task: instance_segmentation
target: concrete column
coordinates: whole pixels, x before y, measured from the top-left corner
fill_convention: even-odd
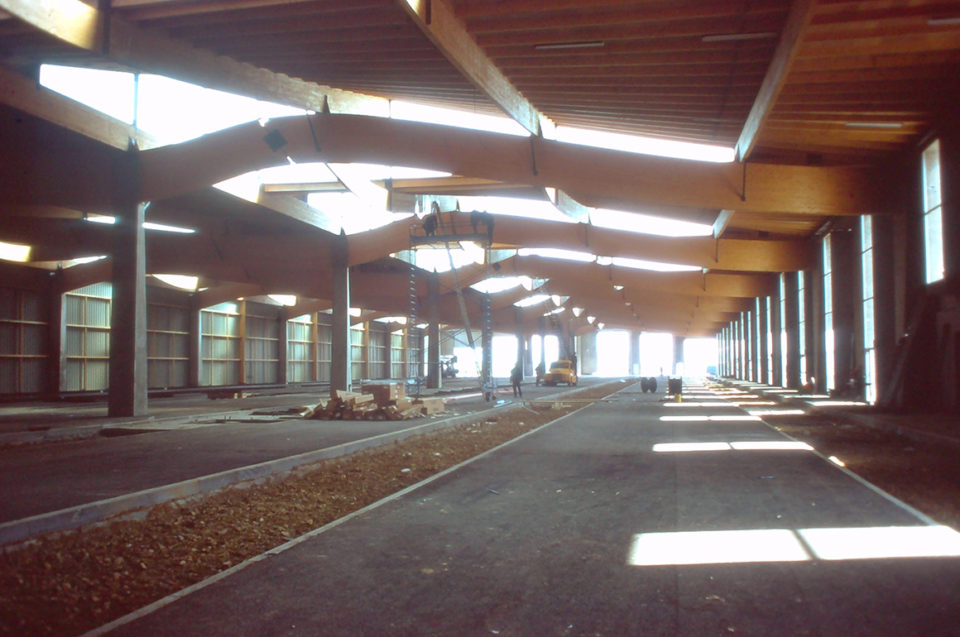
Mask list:
[[[127,152],[115,162],[113,171],[115,224],[112,229],[113,237],[111,266],[112,280],[108,413],[111,417],[126,416],[141,416],[147,413],[146,290],[144,223],[146,206],[140,199],[140,171],[137,147],[131,143]]]
[[[684,362],[684,345],[685,339],[676,335],[673,335],[673,374],[677,376],[681,375],[680,368]]]
[[[726,376],[726,348],[727,344],[726,342],[727,328],[723,327],[717,335],[718,368],[717,372],[720,377]]]
[[[240,384],[246,384],[248,380],[247,373],[247,348],[246,311],[246,300],[239,300],[237,303],[239,313],[238,320],[238,326],[239,336],[238,340],[239,350],[239,363],[238,378]]]
[[[800,367],[800,352],[798,300],[798,272],[790,272],[785,274],[785,284],[784,288],[785,300],[785,314],[782,318],[787,335],[787,345],[786,350],[783,354],[787,359],[787,377],[783,382],[785,387],[797,389],[803,385],[802,371]]]
[[[287,384],[288,357],[288,323],[286,313],[281,307],[278,312],[277,322],[278,324],[278,356],[277,383],[283,384]]]
[[[858,239],[853,232],[835,232],[831,235],[832,247],[832,288],[835,388],[844,388],[854,367],[863,367],[862,327],[855,318],[862,314],[862,284],[857,263],[859,258]]]
[[[347,238],[342,232],[334,241],[331,255],[333,284],[333,299],[331,337],[331,359],[330,384],[331,396],[335,390],[350,391],[352,386],[350,341],[350,279]]]
[[[816,377],[815,390],[819,393],[826,392],[826,359],[825,340],[823,278],[823,263],[822,258],[817,259],[813,267],[807,271],[807,284],[805,288],[807,303],[807,317],[809,329],[808,350],[808,362],[809,374]]]
[[[538,321],[538,328],[540,339],[541,346],[540,351],[540,358],[539,363],[546,365],[545,346],[546,326],[545,328],[546,321],[545,317],[541,316]]]
[[[440,388],[442,384],[442,372],[440,363],[441,351],[441,345],[438,302],[440,293],[439,282],[435,272],[427,277],[428,295],[427,301],[428,323],[427,334],[429,343],[425,354],[427,387],[432,388]]]
[[[146,308],[144,220],[145,205],[133,202],[121,195],[122,199],[116,210],[116,222],[114,226],[114,248],[112,258],[112,290],[109,370],[110,376],[108,411],[110,417],[131,416],[142,416],[147,414]]]
[[[526,352],[523,328],[523,309],[515,306],[515,321],[516,319],[515,335],[517,340],[516,359],[521,365],[522,373],[526,375],[531,371],[526,368]]]
[[[759,346],[760,342],[759,321],[759,314],[757,310],[757,300],[755,297],[752,309],[747,311],[749,327],[750,351],[750,362],[749,379],[754,382],[760,382],[759,372],[760,352]]]
[[[640,376],[640,355],[639,338],[640,332],[631,330],[629,334],[630,341],[629,346],[629,375],[634,376]]]
[[[758,347],[759,371],[758,382],[766,384],[770,384],[770,379],[769,356],[770,355],[768,333],[770,328],[768,308],[769,297],[758,297],[757,302],[759,349]]]
[[[783,355],[781,339],[782,322],[780,296],[785,290],[781,287],[777,296],[771,299],[770,307],[769,324],[772,335],[771,352],[772,356],[771,363],[773,367],[772,372],[774,386],[786,386],[783,376]]]
[[[597,373],[598,365],[597,332],[593,331],[586,333],[580,337],[580,366],[582,375],[588,375]]]
[[[878,215],[864,220],[872,220],[874,283],[875,351],[876,355],[876,386],[878,403],[883,400],[892,375],[898,338],[897,325],[896,292],[894,282],[896,278],[894,251],[894,239],[899,219],[885,215]]]
[[[45,393],[49,399],[58,399],[61,388],[66,384],[66,353],[65,349],[66,333],[66,319],[62,280],[63,276],[62,270],[55,272],[47,292],[48,301],[47,322],[47,363],[45,385]]]
[[[533,375],[535,374],[532,351],[532,343],[529,337],[524,340],[524,370],[525,375]]]
[[[187,383],[189,387],[197,387],[201,386],[202,346],[202,316],[197,295],[192,294],[189,301],[188,328],[188,356]]]
[[[491,300],[489,294],[484,294],[482,302],[481,357],[482,361],[481,368],[481,380],[485,383],[492,379],[492,344],[493,332],[492,334]]]

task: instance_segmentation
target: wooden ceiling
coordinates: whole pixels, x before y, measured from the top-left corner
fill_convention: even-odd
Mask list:
[[[655,208],[673,217],[713,222],[719,240],[707,276],[732,276],[769,286],[768,276],[811,251],[797,248],[833,215],[856,213],[822,207],[830,187],[843,196],[863,180],[834,177],[841,172],[799,173],[803,170],[864,170],[863,178],[882,185],[887,165],[915,149],[943,117],[951,117],[960,93],[960,3],[953,0],[428,0],[0,0],[0,125],[15,142],[2,151],[3,176],[19,179],[24,152],[47,179],[31,176],[28,188],[1,184],[0,240],[69,236],[59,225],[96,196],[103,172],[134,131],[39,91],[31,82],[40,63],[57,63],[158,73],[215,88],[335,114],[389,115],[389,100],[402,100],[486,114],[507,114],[540,139],[498,165],[498,156],[456,163],[441,150],[456,136],[439,132],[425,148],[409,146],[421,166],[442,159],[459,167],[451,179],[409,180],[392,185],[396,192],[453,196],[486,192],[542,196],[543,186],[564,188],[565,201],[639,211]],[[241,242],[231,248],[222,230],[239,216],[256,219],[256,234],[281,240],[306,225],[322,235],[323,216],[280,192],[251,205],[204,190],[174,193],[155,213],[202,226],[190,249],[196,260],[179,264],[218,281],[260,285],[265,291],[292,271],[300,248],[270,257],[283,265],[255,264]],[[740,163],[715,176],[718,186],[710,191],[701,173],[666,162],[635,165],[613,153],[556,154],[564,163],[549,166],[555,125],[734,147]],[[707,281],[685,289],[687,301],[648,311],[645,326],[708,334],[730,316],[731,309],[706,303]],[[623,295],[586,294],[593,276],[561,266],[550,270],[553,287],[593,303],[597,317],[607,308],[611,325],[639,325]],[[759,192],[778,183],[772,172],[777,164],[804,176],[805,189],[818,190],[805,208]],[[642,259],[670,252],[671,241],[606,238],[606,251]],[[375,155],[376,140],[406,134],[397,125],[339,150],[345,156]],[[555,235],[524,226],[500,245],[514,247]],[[210,236],[217,236],[236,261],[212,266]],[[704,265],[702,240],[697,238],[676,252]],[[380,259],[376,248],[383,235],[362,240],[366,254]],[[51,255],[79,245],[77,239],[43,248]],[[157,254],[175,263],[176,249],[156,246]],[[77,177],[70,165],[88,167],[92,175]],[[580,159],[582,176],[563,171]],[[557,248],[577,240],[559,233]],[[628,277],[641,290],[656,289]],[[299,195],[311,185],[286,190]],[[106,149],[89,150],[90,139]],[[603,167],[608,177],[589,176]],[[153,145],[140,133],[141,148]]]

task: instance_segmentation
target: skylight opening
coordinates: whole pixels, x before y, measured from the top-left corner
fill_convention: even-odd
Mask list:
[[[483,248],[472,242],[460,242],[459,248],[452,244],[449,251],[445,248],[417,248],[414,253],[415,266],[428,271],[434,271],[439,273],[450,271],[450,260],[452,256],[454,267],[458,269],[471,265],[484,263],[485,257],[485,252]]]
[[[661,236],[682,237],[713,236],[713,229],[711,225],[675,220],[659,216],[608,209],[591,209],[590,214],[590,221],[595,226],[617,230]]]
[[[557,126],[556,131],[556,140],[587,146],[630,152],[640,154],[719,163],[732,163],[736,157],[733,147],[727,147],[664,139],[628,135],[563,126]]]
[[[171,286],[181,289],[191,291],[196,291],[198,286],[199,278],[195,276],[172,274],[152,274],[153,277]]]
[[[390,117],[395,119],[453,126],[463,128],[527,137],[531,134],[517,122],[511,118],[475,113],[463,110],[441,108],[397,100],[392,100],[390,104]]]
[[[193,234],[197,231],[195,229],[168,225],[151,222],[144,222],[142,227],[146,230],[151,230],[172,233],[189,234]]]
[[[297,301],[297,295],[273,294],[268,294],[268,297],[283,306],[292,306],[296,305]]]
[[[634,269],[639,269],[666,272],[684,272],[701,271],[702,267],[698,266],[665,263],[645,260],[620,257],[613,257],[609,260],[612,265]]]
[[[476,210],[489,212],[493,214],[568,223],[578,223],[574,219],[559,210],[551,201],[513,197],[479,196],[465,196],[459,198],[460,209],[464,211]]]
[[[30,255],[32,250],[32,246],[4,242],[0,241],[0,260],[16,262],[26,262],[30,260]]]
[[[524,308],[544,303],[551,299],[550,295],[544,294],[535,294],[512,304],[516,307]]]
[[[532,278],[525,276],[511,276],[507,277],[492,277],[476,283],[469,287],[481,293],[494,294],[514,289],[521,286],[527,290],[532,290]]]
[[[540,248],[523,248],[517,251],[519,256],[533,256],[583,262],[594,262],[597,258],[592,254],[584,252],[560,249]]]

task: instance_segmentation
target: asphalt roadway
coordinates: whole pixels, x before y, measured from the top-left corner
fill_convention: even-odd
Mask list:
[[[691,392],[680,405],[665,405],[633,384],[610,400],[598,402],[398,495],[113,624],[111,635],[933,635],[960,634],[960,533],[940,526],[734,406],[701,406]]]

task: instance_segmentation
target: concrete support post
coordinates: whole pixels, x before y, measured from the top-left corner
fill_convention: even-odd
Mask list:
[[[684,346],[685,338],[673,334],[673,376],[680,376],[683,374],[684,366]]]
[[[831,235],[832,247],[832,303],[834,351],[835,388],[842,389],[847,385],[854,367],[862,369],[863,359],[862,324],[858,326],[856,318],[862,311],[862,283],[856,261],[859,257],[858,242],[853,232],[836,232]]]
[[[546,335],[546,326],[545,328],[546,321],[545,317],[541,316],[538,321],[538,330],[540,338],[540,357],[539,364],[546,365],[545,341]]]
[[[770,347],[768,335],[770,329],[768,308],[769,302],[769,297],[764,296],[757,299],[758,330],[759,340],[758,356],[759,360],[759,371],[758,382],[766,384],[771,384],[769,363],[770,351]]]
[[[632,376],[640,376],[640,356],[639,337],[640,333],[636,331],[629,331],[629,337],[630,341],[629,346],[628,373]]]
[[[426,355],[426,364],[427,388],[440,388],[442,384],[442,372],[440,362],[441,346],[438,303],[439,295],[439,281],[434,273],[428,279],[428,314],[429,318],[427,334],[428,338],[428,345]]]
[[[288,355],[288,323],[286,313],[282,308],[278,312],[277,320],[278,338],[278,355],[276,383],[287,385]]]
[[[148,407],[146,308],[146,263],[144,229],[146,206],[140,199],[140,168],[137,148],[132,142],[127,153],[116,161],[114,168],[114,209],[116,221],[113,227],[111,325],[110,340],[108,414],[112,417],[147,415]]]
[[[331,337],[331,359],[330,384],[331,396],[336,390],[350,391],[352,385],[350,335],[350,279],[347,238],[343,233],[333,243],[332,255],[333,299]]]
[[[750,359],[749,379],[754,382],[760,382],[760,377],[759,373],[760,351],[759,346],[760,342],[759,321],[759,313],[757,309],[758,298],[754,298],[753,308],[747,311],[749,328],[750,350]]]
[[[188,315],[188,342],[187,383],[189,387],[197,387],[201,386],[202,360],[202,316],[196,294],[190,296]]]
[[[816,377],[815,392],[822,393],[827,391],[826,382],[826,345],[825,341],[823,267],[822,252],[821,258],[817,259],[813,267],[807,271],[806,286],[805,285],[808,333],[808,375]]]
[[[769,325],[772,335],[771,350],[771,360],[773,385],[778,386],[787,386],[783,375],[783,361],[782,338],[781,336],[783,328],[780,297],[784,293],[783,280],[781,277],[781,284],[778,288],[778,295],[772,298],[770,305]]]
[[[596,374],[598,366],[597,332],[593,331],[580,336],[580,352],[581,350],[580,362],[581,374],[585,375]]]
[[[147,382],[145,252],[144,228],[145,206],[121,195],[114,227],[114,248],[112,258],[112,291],[109,371],[110,376],[108,414],[112,417],[147,415]]]
[[[783,319],[787,337],[786,342],[786,350],[783,354],[787,359],[787,377],[783,383],[785,387],[799,389],[804,382],[803,371],[800,367],[800,349],[801,345],[799,335],[798,272],[791,272],[784,275],[785,313]]]
[[[239,363],[238,378],[240,384],[246,384],[248,380],[247,371],[247,355],[246,300],[238,300],[237,305],[239,314],[238,319],[238,341]]]
[[[523,309],[515,306],[515,322],[516,320],[515,334],[517,342],[516,357],[516,362],[520,363],[523,375],[528,374],[530,370],[527,369],[525,364],[526,356],[526,352],[523,328]]]
[[[62,280],[63,276],[62,271],[57,271],[53,276],[48,292],[47,333],[47,346],[48,350],[45,386],[45,393],[48,398],[54,400],[58,398],[61,388],[66,384],[66,319]]]
[[[481,334],[481,379],[484,384],[488,383],[492,378],[492,340],[493,336],[492,327],[492,308],[491,299],[489,294],[484,294],[482,302],[482,319],[481,323],[482,327]]]
[[[884,215],[864,219],[872,222],[874,281],[874,329],[876,361],[876,388],[878,402],[884,400],[883,394],[889,385],[893,369],[898,338],[896,292],[894,282],[897,276],[895,262],[894,238],[898,231],[899,219]]]

